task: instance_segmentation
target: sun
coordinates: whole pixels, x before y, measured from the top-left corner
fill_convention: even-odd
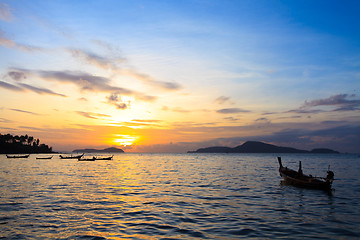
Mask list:
[[[128,146],[133,145],[135,142],[139,137],[136,136],[124,135],[117,134],[116,136],[117,137],[113,139],[113,143],[114,141],[117,145]]]

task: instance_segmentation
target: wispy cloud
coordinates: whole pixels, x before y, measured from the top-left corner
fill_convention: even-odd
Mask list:
[[[299,108],[290,110],[282,113],[287,113],[308,114],[314,114],[330,112],[343,111],[349,111],[360,110],[360,99],[356,95],[352,94],[353,95],[345,94],[337,94],[339,95],[334,95],[327,98],[316,99],[309,101],[306,100]],[[331,108],[323,108],[321,107],[333,107]]]
[[[109,52],[118,54],[118,56],[120,52],[121,53],[120,49],[109,43],[108,42],[96,39],[93,39],[92,42],[98,46],[102,47],[104,49]]]
[[[45,94],[66,97],[66,95],[54,92],[54,91],[44,88],[37,87],[29,85],[30,84],[21,83],[17,83],[17,85],[15,85],[2,81],[0,81],[0,87],[13,91],[19,91],[17,92],[29,90],[38,94]],[[14,80],[18,82],[19,82],[27,78],[25,73],[24,72],[16,71],[9,71],[6,76],[10,77],[10,79]]]
[[[133,121],[129,122],[122,122],[118,123],[118,125],[123,126],[129,127],[132,128],[139,128],[154,127],[158,127],[159,125],[157,123],[153,122],[136,122]]]
[[[160,120],[146,120],[134,119],[129,122],[123,122],[119,123],[119,125],[123,126],[132,127],[130,128],[136,127],[134,128],[143,127],[157,127],[160,125],[157,123],[163,122]]]
[[[279,114],[279,112],[265,112],[260,115],[272,115]]]
[[[110,79],[105,77],[97,76],[92,75],[84,72],[78,71],[51,71],[39,70],[35,72],[44,79],[57,81],[59,82],[72,83],[78,86],[81,90],[88,91],[99,91],[110,92],[115,91],[120,92],[124,94],[131,94],[134,92],[130,90],[125,88],[110,86]]]
[[[154,79],[150,76],[146,74],[137,72],[136,70],[132,69],[128,69],[126,70],[122,70],[120,73],[137,79],[153,86],[159,87],[163,89],[170,90],[178,90],[181,88],[180,84],[179,84],[175,82],[169,82],[156,80]]]
[[[315,114],[325,112],[324,110],[316,109],[310,109],[300,108],[298,109],[294,109],[284,112],[285,113],[290,113],[305,114]]]
[[[31,52],[36,51],[41,51],[45,50],[43,48],[27,45],[22,44],[18,43],[7,37],[6,36],[5,32],[0,28],[0,46],[4,46],[2,47],[17,49],[21,51]]]
[[[10,84],[6,82],[0,81],[0,87],[3,88],[13,91],[19,91],[17,92],[24,91],[24,89],[20,87]]]
[[[74,57],[82,60],[90,64],[102,69],[118,70],[118,68],[116,65],[117,62],[123,62],[127,60],[123,59],[112,59],[100,56],[96,54],[88,52],[84,50],[76,49],[68,49],[68,50],[72,55]]]
[[[102,117],[111,117],[110,115],[97,113],[88,112],[80,111],[76,111],[76,113],[87,118],[96,119],[98,119]]]
[[[150,120],[152,119],[146,120],[135,119],[131,120],[132,122],[147,123],[157,123],[162,121],[160,120]]]
[[[216,111],[218,113],[225,114],[240,113],[244,113],[251,112],[251,111],[239,108],[223,108],[225,109],[220,109]]]
[[[185,109],[184,109],[180,107],[174,107],[172,108],[167,106],[163,106],[162,109],[164,111],[169,111],[181,113],[188,113],[192,111]]]
[[[11,77],[13,80],[26,79],[28,75],[33,75],[41,78],[48,81],[54,81],[73,84],[79,87],[81,91],[92,91],[109,92],[115,94],[131,95],[136,97],[141,100],[146,101],[153,101],[157,99],[155,96],[148,95],[125,88],[115,86],[111,85],[111,79],[109,78],[99,76],[95,76],[85,72],[79,71],[53,71],[37,70],[19,69],[14,68],[8,72],[7,76]],[[23,85],[28,89],[35,91],[35,90],[39,93],[50,93],[61,96],[62,94],[55,93],[50,90],[29,87],[29,85]],[[11,88],[12,87],[3,83],[3,87]]]
[[[88,63],[101,69],[111,70],[115,73],[121,75],[125,75],[136,79],[153,86],[158,87],[162,89],[169,90],[177,90],[181,88],[180,84],[173,82],[163,81],[157,80],[152,77],[148,74],[142,73],[132,68],[121,65],[120,64],[128,63],[128,59],[124,57],[120,57],[112,58],[106,57],[80,49],[68,49],[72,56]],[[107,47],[111,49],[110,45]]]
[[[124,102],[119,95],[119,93],[112,93],[111,95],[107,97],[108,103],[113,105],[116,106],[117,109],[125,110],[126,109],[130,106],[131,102],[130,101]]]
[[[221,97],[216,98],[214,102],[219,104],[223,104],[227,103],[234,104],[230,101],[230,97],[223,96],[219,96]]]
[[[43,88],[40,88],[28,85],[29,84],[20,83],[20,85],[24,88],[32,91],[39,94],[46,94],[58,96],[64,97],[68,97],[66,95],[54,92],[51,90]]]
[[[281,117],[277,117],[277,119],[296,119],[301,118],[303,117],[299,115],[295,115],[293,116],[287,116]]]
[[[44,131],[44,129],[30,126],[18,126],[18,128],[25,129],[28,131],[29,130],[33,131],[40,132]]]
[[[2,130],[6,130],[13,131],[18,130],[18,129],[6,127],[1,127]]]
[[[311,101],[307,101],[303,104],[302,108],[310,107],[323,106],[337,106],[337,108],[333,110],[336,111],[346,111],[359,110],[360,108],[360,99],[348,99],[351,98],[356,98],[356,95],[340,94],[332,96],[328,98],[320,99],[316,99]]]
[[[2,118],[0,118],[0,122],[5,123],[10,123],[14,121],[8,119]]]
[[[129,89],[110,85],[111,80],[108,78],[99,76],[95,76],[84,72],[64,71],[37,71],[38,74],[45,79],[50,80],[54,80],[54,81],[71,83],[77,85],[81,90],[86,91],[93,91],[110,92],[118,94],[131,95],[136,96],[138,99],[146,101],[152,101],[156,100],[156,97],[137,92]]]
[[[11,70],[7,72],[7,76],[11,78],[10,79],[17,81],[21,81],[26,79],[27,77],[25,73],[20,71],[11,71]]]
[[[240,120],[240,118],[229,117],[225,117],[224,120],[233,121],[235,122],[236,121]]]
[[[34,115],[43,115],[38,113],[37,113],[24,110],[18,109],[9,109],[9,110],[23,113]]]
[[[259,118],[254,121],[257,123],[261,123],[266,124],[270,123],[270,120],[267,118],[261,117],[263,118]]]
[[[175,122],[171,125],[177,128],[178,130],[186,132],[191,132],[193,131],[190,129],[195,128],[196,130],[192,132],[198,132],[202,132],[201,128],[206,129],[210,131],[217,128],[215,127],[213,127],[219,123],[217,122],[204,122],[198,123],[200,122],[187,121],[183,121],[185,122]],[[206,130],[204,131],[205,133],[206,131]]]
[[[0,19],[5,20],[3,21],[7,21],[9,22],[13,20],[14,18],[10,8],[6,3],[0,3]]]

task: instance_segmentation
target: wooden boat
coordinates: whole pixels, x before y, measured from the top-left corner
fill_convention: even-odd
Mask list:
[[[93,158],[78,158],[78,161],[95,161],[96,160],[95,157],[91,157]]]
[[[93,157],[97,160],[112,160],[113,156],[113,155],[109,157]]]
[[[77,155],[64,156],[60,155],[58,156],[62,159],[78,159],[82,157],[83,157],[84,153],[83,154]]]
[[[281,159],[281,157],[278,157],[279,166],[279,170],[280,176],[282,176],[284,180],[285,183],[298,187],[305,188],[316,189],[327,190],[331,190],[332,183],[334,179],[334,173],[328,169],[326,178],[320,177],[314,177],[310,175],[307,175],[303,174],[302,170],[301,161],[299,163],[299,170],[297,171],[290,169],[286,167],[283,167]]]
[[[27,158],[31,155],[30,154],[20,155],[7,155],[6,153],[7,158]]]
[[[52,159],[53,156],[45,156],[43,157],[36,157],[36,159]]]

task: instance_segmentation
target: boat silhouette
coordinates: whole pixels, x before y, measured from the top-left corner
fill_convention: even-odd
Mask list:
[[[278,157],[279,166],[279,170],[280,176],[282,176],[284,180],[285,183],[298,187],[305,188],[316,189],[327,190],[331,190],[332,183],[334,179],[334,173],[328,169],[327,174],[326,178],[320,177],[314,177],[311,175],[307,175],[303,174],[302,169],[301,161],[299,161],[299,170],[297,171],[288,168],[283,166],[282,164],[281,157]]]

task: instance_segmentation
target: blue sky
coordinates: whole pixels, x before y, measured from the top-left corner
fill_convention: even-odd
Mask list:
[[[48,144],[59,150],[71,150],[72,146],[100,147],[119,144],[131,151],[185,151],[211,144],[236,146],[247,140],[260,140],[275,144],[308,149],[316,147],[332,147],[340,151],[357,152],[360,146],[360,95],[359,91],[360,79],[360,3],[355,1],[110,1],[0,1],[0,120],[0,131],[18,134],[29,133],[40,137]],[[85,141],[79,136],[84,135],[101,140],[95,142]],[[55,133],[62,137],[54,137]],[[78,138],[70,134],[78,134]]]

